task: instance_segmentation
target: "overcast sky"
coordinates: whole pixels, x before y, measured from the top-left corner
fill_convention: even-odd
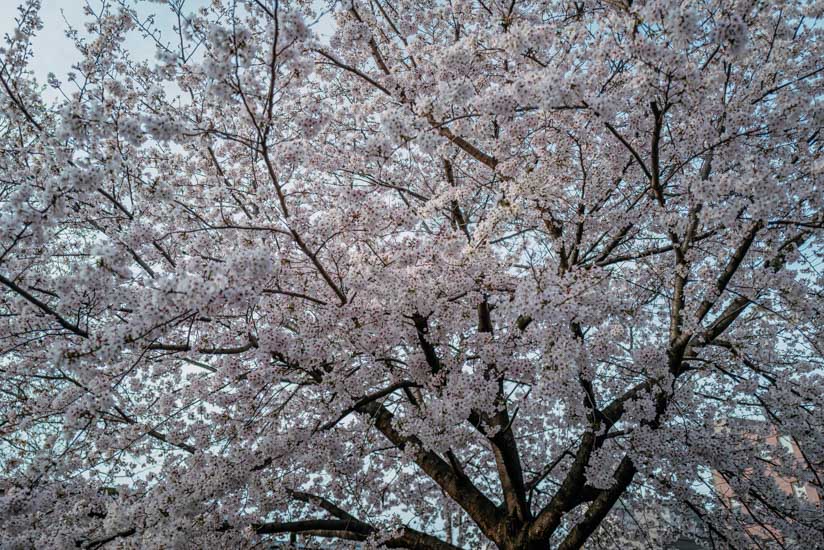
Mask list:
[[[62,82],[66,82],[66,75],[80,58],[71,40],[64,35],[68,23],[83,32],[86,19],[82,13],[86,0],[41,0],[42,4],[41,15],[44,27],[33,40],[34,58],[31,63],[31,68],[39,82],[45,83],[48,73],[53,72]],[[0,35],[13,32],[18,13],[16,7],[24,0],[0,0]],[[176,20],[168,6],[145,2],[140,2],[141,13],[155,13],[157,26],[171,30]],[[154,46],[150,41],[135,39],[129,43],[133,58],[152,58],[154,54]],[[331,35],[332,25],[330,16],[324,16],[315,28],[323,36]],[[186,0],[183,12],[193,12],[200,6],[208,4],[210,0]],[[92,6],[97,10],[101,0],[89,0]]]
[[[81,25],[83,20],[81,0],[42,0],[41,16],[44,22],[44,27],[33,40],[33,44],[36,54],[31,66],[39,81],[45,82],[46,74],[53,72],[63,80],[71,65],[80,58],[72,43],[65,35],[66,21],[77,26]],[[20,2],[16,0],[0,0],[3,15],[0,19],[0,32],[4,34],[12,33],[16,25],[15,19],[18,15],[16,7]]]

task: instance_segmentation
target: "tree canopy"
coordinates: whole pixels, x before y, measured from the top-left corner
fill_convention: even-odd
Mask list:
[[[646,520],[664,509],[688,513],[703,525],[713,548],[790,547],[824,537],[821,507],[782,492],[775,473],[824,492],[824,340],[822,310],[822,99],[824,2],[795,0],[343,0],[328,4],[303,0],[89,1],[85,28],[68,30],[82,58],[67,81],[38,82],[30,69],[33,36],[42,30],[38,0],[26,1],[0,55],[0,546],[4,548],[251,548],[289,539],[323,547],[443,549],[661,548],[680,528]],[[758,431],[790,436],[799,452],[767,446]],[[712,476],[721,476],[735,492],[736,507],[720,495]],[[157,53],[148,60],[136,54],[135,44]]]

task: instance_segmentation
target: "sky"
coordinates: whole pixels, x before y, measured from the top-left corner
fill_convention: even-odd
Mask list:
[[[52,72],[65,81],[65,76],[73,63],[79,60],[79,56],[75,50],[71,41],[65,36],[64,31],[67,21],[74,25],[80,25],[83,21],[81,0],[42,0],[41,16],[44,22],[44,27],[33,40],[35,55],[31,67],[39,81],[44,82],[48,73]],[[0,19],[0,34],[4,35],[13,32],[16,25],[15,19],[18,15],[16,8],[20,4],[20,0],[0,0],[0,13],[4,14]]]
[[[66,76],[71,70],[72,65],[81,59],[71,39],[66,36],[66,29],[70,25],[83,32],[85,23],[89,18],[82,12],[87,0],[41,0],[42,6],[40,12],[43,23],[43,27],[32,40],[34,56],[30,63],[30,67],[39,82],[44,84],[49,73],[54,73],[60,81],[65,82]],[[0,34],[12,33],[16,25],[15,18],[19,15],[16,8],[23,0],[0,0],[0,13],[4,14],[0,19]],[[142,3],[141,5],[156,13],[158,26],[171,28],[173,21],[172,13],[166,6]],[[147,41],[137,39],[131,42],[133,58],[154,58],[154,45]],[[187,0],[185,7],[192,11],[209,0]],[[89,0],[89,4],[96,9],[100,6],[101,0]]]
[[[86,0],[41,0],[42,6],[40,13],[44,25],[32,42],[34,57],[30,65],[32,71],[39,82],[45,83],[49,72],[54,73],[60,81],[65,82],[72,65],[81,59],[73,43],[65,34],[66,26],[71,25],[82,31],[86,18],[82,12]],[[18,14],[16,7],[24,0],[0,0],[0,35],[12,33],[15,28],[15,19]],[[169,7],[159,4],[140,2],[141,11],[154,12],[158,26],[169,29],[177,22]],[[154,46],[151,42],[138,39],[130,42],[131,52],[134,58],[153,58],[155,51]],[[333,24],[330,16],[325,15],[315,27],[323,38],[331,35]],[[185,0],[183,12],[193,12],[200,6],[208,4],[210,0]],[[100,6],[102,0],[87,0],[95,9]],[[323,11],[319,0],[315,7],[318,12]]]

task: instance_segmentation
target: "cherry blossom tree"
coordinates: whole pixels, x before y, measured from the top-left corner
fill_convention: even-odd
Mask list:
[[[37,82],[31,72],[32,38],[41,28],[38,0],[27,0],[2,51],[0,136],[0,545],[4,548],[261,548],[276,541],[340,548],[661,548],[679,525],[655,532],[639,518],[664,509],[687,512],[701,521],[714,548],[813,547],[824,535],[821,509],[781,492],[772,473],[778,471],[824,492],[824,339],[822,314],[822,17],[824,2],[799,0],[344,0],[327,5],[300,0],[216,0],[196,6],[184,1],[89,0],[85,28],[68,30],[82,57],[67,81]],[[797,456],[732,427],[735,418],[754,419],[794,440]],[[742,506],[720,497],[711,479],[721,474]],[[150,14],[159,9],[172,16],[170,29]],[[144,60],[133,45],[150,46],[157,56]],[[317,20],[333,22],[331,35],[317,32]]]

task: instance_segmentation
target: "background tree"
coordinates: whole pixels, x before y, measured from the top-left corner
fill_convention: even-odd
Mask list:
[[[312,30],[319,6],[295,0],[216,0],[194,11],[181,0],[168,0],[175,28],[162,30],[145,2],[107,0],[86,5],[87,27],[70,33],[83,57],[67,84],[51,81],[60,99],[48,102],[27,68],[39,22],[37,0],[19,10],[18,26],[2,53],[0,313],[0,544],[5,548],[251,547],[268,538],[407,548],[553,548],[661,546],[641,521],[626,521],[646,509],[689,510],[707,525],[714,547],[746,548],[822,540],[821,510],[781,493],[770,471],[796,475],[821,491],[824,450],[821,246],[822,2],[720,1],[345,0],[331,6],[335,32],[323,38]],[[718,426],[733,417],[761,418],[793,438],[803,456],[771,453],[751,434]],[[734,509],[716,494],[707,472],[722,473],[743,505]],[[156,60],[132,55],[135,40],[155,45]],[[753,522],[770,527],[763,541],[745,527]]]

